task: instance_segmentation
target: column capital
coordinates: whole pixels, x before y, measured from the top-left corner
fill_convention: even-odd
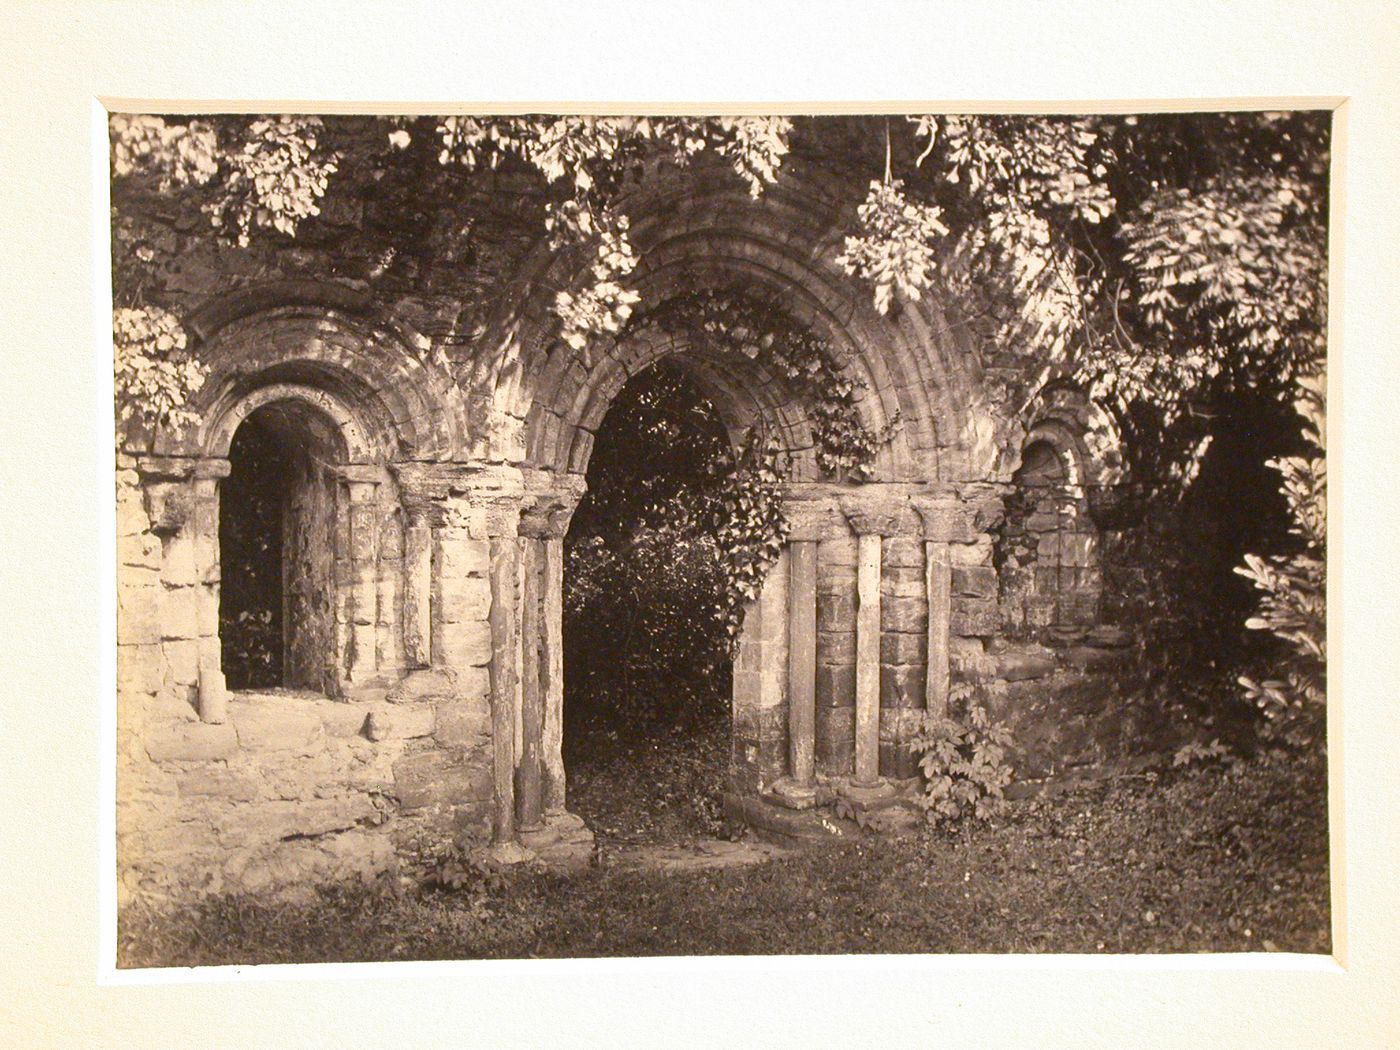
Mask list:
[[[789,541],[817,541],[846,534],[844,518],[836,502],[829,499],[792,499],[784,502],[783,511],[789,526],[788,537]]]
[[[220,457],[204,457],[166,456],[150,454],[134,456],[134,467],[146,481],[181,481],[227,477],[231,470],[231,460]]]
[[[537,504],[523,510],[519,522],[518,530],[520,535],[540,539],[562,539],[566,533],[572,517],[573,508],[547,504]]]
[[[889,499],[877,500],[847,498],[840,501],[841,510],[857,535],[894,536],[901,531],[899,527],[904,508],[901,502]]]
[[[924,538],[929,541],[955,543],[975,543],[979,536],[1000,520],[1001,509],[1000,500],[965,500],[951,493],[913,495],[910,501],[921,521]]]
[[[463,527],[478,538],[516,535],[525,490],[519,470],[513,467],[468,465],[455,463],[409,463],[390,464],[398,483],[401,500],[411,521],[437,527]]]
[[[519,526],[519,534],[544,539],[561,539],[566,533],[573,514],[586,488],[585,480],[579,475],[564,475],[550,480],[545,488],[530,488],[526,493]]]
[[[389,465],[403,493],[421,498],[442,500],[452,496],[486,499],[501,498],[518,498],[526,491],[521,473],[517,468],[499,465],[485,465],[410,461],[394,463]]]

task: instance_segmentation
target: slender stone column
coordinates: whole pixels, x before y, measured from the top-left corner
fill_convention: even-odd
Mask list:
[[[199,642],[198,708],[201,721],[218,724],[227,720],[227,687],[223,672],[219,622],[221,579],[219,548],[219,479],[228,475],[231,465],[228,460],[208,459],[195,463],[193,487],[194,501],[190,524],[193,534],[193,551],[197,584],[196,598]]]
[[[790,540],[787,551],[788,575],[786,618],[787,647],[787,774],[772,784],[773,799],[795,809],[807,809],[815,804],[815,765],[816,593],[817,542],[813,539]]]
[[[563,539],[578,496],[571,491],[542,498],[522,515],[519,528],[523,541],[529,548],[531,564],[526,574],[525,614],[531,617],[530,625],[522,624],[522,634],[525,641],[522,721],[527,735],[526,748],[531,747],[530,734],[537,739],[543,811],[547,814],[560,815],[565,809],[565,774],[562,753],[563,723],[563,637],[562,633]]]
[[[516,812],[519,828],[523,831],[536,830],[541,824],[543,810],[542,787],[542,736],[544,716],[544,698],[541,691],[541,573],[543,554],[541,540],[524,534],[520,540],[521,573],[522,583],[520,627],[522,650],[521,677],[521,739],[518,743],[519,758],[515,774]]]
[[[801,788],[811,788],[814,783],[816,632],[816,580],[817,542],[810,540],[800,540],[790,543],[789,632],[789,748],[790,774],[795,785]]]
[[[851,788],[865,794],[883,787],[879,774],[881,602],[881,566],[883,537],[896,534],[899,510],[881,505],[843,503],[842,508],[858,538],[857,567],[855,766]]]
[[[366,476],[367,468],[355,465],[342,468],[347,483],[349,499],[350,550],[352,581],[350,640],[351,650],[349,679],[354,684],[374,677],[377,666],[376,623],[377,619],[378,508],[376,501],[377,483]]]
[[[493,845],[504,846],[513,843],[515,832],[514,772],[515,726],[514,714],[516,631],[515,607],[517,568],[517,539],[513,536],[501,536],[490,539],[491,568],[490,577],[491,604],[489,622],[493,653],[489,665],[495,805],[492,837]]]
[[[544,541],[545,560],[543,581],[544,587],[543,617],[544,621],[541,689],[545,698],[543,737],[544,797],[546,812],[550,814],[562,813],[566,807],[566,778],[562,752],[564,684],[562,617],[563,609],[563,536],[551,536]]]
[[[431,617],[432,561],[432,530],[427,508],[417,503],[407,503],[404,536],[403,634],[405,658],[409,669],[430,667],[432,650]]]
[[[928,654],[925,704],[928,711],[938,714],[947,714],[950,683],[949,646],[951,611],[951,543],[972,543],[978,535],[975,526],[976,505],[968,506],[955,496],[919,495],[911,500],[923,523],[925,542],[926,587],[928,604]]]
[[[927,669],[925,706],[929,712],[940,716],[947,715],[949,687],[949,634],[951,599],[949,544],[936,540],[925,540],[926,587],[928,606]]]
[[[861,787],[874,785],[878,778],[880,603],[880,566],[882,550],[882,537],[877,533],[863,533],[858,538],[856,649],[856,668],[855,783]]]

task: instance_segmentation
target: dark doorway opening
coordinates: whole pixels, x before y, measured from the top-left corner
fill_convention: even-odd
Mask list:
[[[715,409],[682,366],[662,361],[633,377],[614,400],[597,433],[587,474],[588,488],[565,539],[564,606],[564,754],[571,810],[583,817],[604,841],[672,843],[713,836],[720,828],[719,798],[728,766],[731,735],[731,660],[720,605],[724,570],[713,532],[714,492],[731,450],[728,435]]]
[[[328,693],[336,691],[334,614],[335,530],[337,494],[332,464],[339,458],[335,431],[308,407],[289,402],[268,405],[250,414],[236,430],[229,452],[231,471],[221,486],[219,531],[221,575],[220,627],[223,667],[230,689],[299,688]]]

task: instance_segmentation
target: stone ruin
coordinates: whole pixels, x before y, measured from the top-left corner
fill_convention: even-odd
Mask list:
[[[807,404],[759,359],[726,355],[679,334],[640,330],[610,345],[575,351],[556,339],[548,288],[566,286],[570,261],[537,247],[479,311],[486,321],[464,331],[453,295],[371,292],[339,279],[334,245],[302,248],[298,273],[223,274],[208,263],[183,270],[187,325],[212,373],[196,399],[197,427],[135,436],[117,455],[118,868],[121,900],[136,894],[290,891],[323,881],[373,877],[453,841],[564,865],[587,860],[592,834],[569,810],[563,757],[562,540],[583,488],[594,432],[626,379],[663,358],[686,367],[735,435],[761,425],[792,457],[784,494],[791,536],[746,617],[734,666],[728,812],[777,836],[801,834],[816,803],[839,795],[872,804],[910,792],[917,769],[906,743],[921,711],[946,709],[951,690],[965,684],[1018,734],[1017,772],[1035,778],[1122,757],[1119,712],[1109,673],[1124,651],[1125,631],[1100,622],[1107,507],[1120,474],[1118,451],[1108,418],[1079,389],[1047,377],[927,299],[877,315],[867,293],[831,262],[840,229],[832,206],[798,182],[755,201],[729,181],[699,182],[628,205],[643,263],[634,277],[646,303],[700,288],[741,286],[829,341],[864,391],[858,412],[875,433],[897,420],[867,482],[832,482],[818,470]],[[283,688],[229,691],[221,639],[221,518],[247,512],[222,496],[238,431],[255,424],[289,452],[283,520]]]

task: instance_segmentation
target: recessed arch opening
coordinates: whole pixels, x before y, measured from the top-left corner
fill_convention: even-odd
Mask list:
[[[768,377],[739,373],[735,365],[681,344],[661,354],[642,337],[624,342],[637,357],[588,392],[571,452],[570,468],[583,474],[588,485],[564,543],[564,758],[571,807],[598,831],[670,841],[719,831],[721,794],[728,786],[743,701],[733,690],[736,653],[743,653],[743,626],[736,647],[725,627],[723,552],[705,516],[713,507],[722,460],[753,439],[770,440],[790,454],[799,434],[791,406],[775,412],[776,389]]]
[[[337,690],[336,560],[338,507],[337,470],[347,462],[349,451],[343,428],[323,410],[303,400],[287,398],[256,404],[233,428],[228,447],[230,472],[221,485],[219,524],[220,578],[219,631],[223,669],[230,688],[240,690],[291,688],[330,694]]]
[[[1003,624],[1011,636],[1050,638],[1057,632],[1071,632],[1097,622],[1102,585],[1098,532],[1088,511],[1083,478],[1082,450],[1072,431],[1054,422],[1042,422],[1028,433],[1005,503],[1005,517],[993,550]]]

